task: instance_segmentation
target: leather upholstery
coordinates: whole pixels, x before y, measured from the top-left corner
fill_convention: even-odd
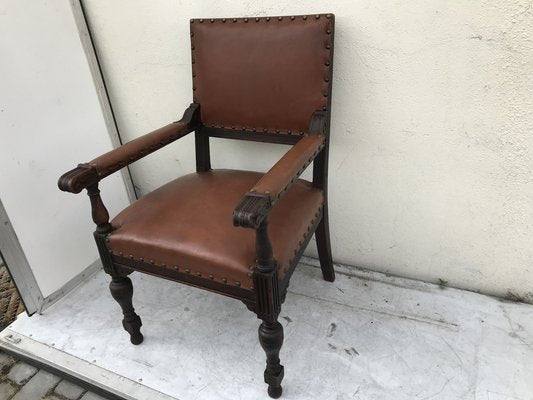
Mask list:
[[[131,141],[92,160],[88,164],[96,169],[99,176],[106,176],[112,173],[134,161],[141,158],[146,155],[185,135],[191,131],[188,127],[188,123],[178,121],[165,126]]]
[[[313,160],[325,144],[325,137],[322,135],[313,135],[304,137],[296,144],[264,175],[253,187],[250,191],[269,195],[272,203],[273,204],[283,196],[297,178]]]
[[[194,173],[178,178],[145,196],[125,209],[111,221],[115,230],[108,236],[108,247],[115,254],[152,263],[163,268],[174,268],[210,279],[230,285],[236,285],[249,290],[252,286],[252,276],[255,254],[255,231],[232,226],[232,212],[241,197],[262,177],[262,173],[231,170],[213,170],[206,172]],[[323,194],[321,190],[313,188],[309,182],[298,179],[269,214],[269,230],[274,256],[278,263],[279,273],[282,278],[308,228],[318,216],[323,203]]]
[[[333,14],[311,16],[191,20],[191,37],[194,101],[201,104],[201,120],[207,126],[290,134],[305,132],[308,128],[312,113],[327,108],[331,70]]]

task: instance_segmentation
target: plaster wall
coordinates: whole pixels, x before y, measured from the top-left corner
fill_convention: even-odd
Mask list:
[[[533,10],[528,0],[480,1],[306,1],[126,1],[95,0],[84,2],[123,139],[128,141],[178,118],[191,100],[189,18],[307,14],[330,12],[336,13],[336,38],[330,170],[330,208],[333,250],[336,261],[412,278],[435,282],[441,279],[452,286],[503,296],[515,296],[533,302],[533,111]],[[165,182],[194,170],[193,137],[188,137],[133,165],[133,180],[143,194]],[[212,140],[213,166],[267,170],[287,148],[283,146]],[[312,242],[307,254],[316,252]]]

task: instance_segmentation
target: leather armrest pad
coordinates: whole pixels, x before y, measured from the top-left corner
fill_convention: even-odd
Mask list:
[[[277,201],[312,161],[325,145],[325,135],[309,135],[304,137],[293,146],[255,185],[249,192],[260,194],[264,194],[269,196],[273,205]]]
[[[147,155],[190,132],[187,123],[178,121],[165,126],[131,141],[92,160],[88,164],[97,171],[98,176],[102,177],[106,176]]]
[[[297,178],[314,159],[325,145],[325,135],[308,135],[303,138],[292,147],[255,185],[241,200],[234,210],[233,215],[233,224],[236,226],[248,227],[257,229],[277,200],[279,200]]]

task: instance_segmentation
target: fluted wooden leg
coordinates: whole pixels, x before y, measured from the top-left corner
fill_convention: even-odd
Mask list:
[[[140,317],[136,314],[132,304],[133,286],[130,278],[122,276],[112,276],[112,280],[109,286],[112,296],[119,304],[122,310],[124,318],[122,322],[124,328],[130,335],[130,340],[132,344],[137,345],[143,342],[143,336],[140,331],[142,324]]]
[[[266,354],[267,359],[265,372],[264,373],[264,379],[268,386],[268,393],[271,398],[279,398],[282,393],[281,383],[284,376],[284,368],[280,363],[279,353],[283,343],[283,326],[277,321],[273,322],[263,321],[258,330],[260,343]]]

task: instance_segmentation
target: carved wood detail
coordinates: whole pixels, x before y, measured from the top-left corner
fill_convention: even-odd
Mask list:
[[[87,189],[87,193],[90,199],[91,207],[91,212],[93,221],[97,226],[96,232],[105,233],[112,231],[111,223],[110,225],[109,221],[109,214],[100,196],[100,191],[97,184],[91,184]]]
[[[233,212],[233,222],[234,226],[239,226],[257,229],[267,215],[271,208],[271,201],[269,196],[267,195],[248,192],[241,200]]]
[[[69,171],[60,177],[58,184],[59,189],[63,191],[74,193],[79,193],[85,188],[93,184],[97,184],[100,179],[95,169],[91,166],[87,164],[79,164],[79,166]]]

